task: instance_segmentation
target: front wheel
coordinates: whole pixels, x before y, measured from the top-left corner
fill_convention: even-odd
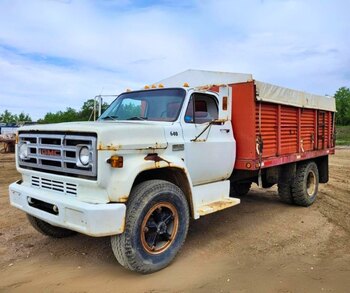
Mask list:
[[[35,217],[28,214],[27,213],[27,217],[30,223],[33,227],[36,230],[42,234],[54,238],[64,238],[77,234],[77,232],[67,229],[55,226],[52,225]]]
[[[161,180],[149,180],[138,185],[132,190],[127,207],[125,230],[123,234],[116,235],[111,237],[111,243],[113,251],[119,263],[128,269],[141,273],[151,273],[159,270],[167,266],[175,257],[181,248],[185,240],[187,234],[189,222],[189,211],[187,201],[181,189],[169,182]]]

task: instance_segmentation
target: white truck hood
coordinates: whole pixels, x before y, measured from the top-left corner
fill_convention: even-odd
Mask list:
[[[19,129],[19,132],[24,131],[38,132],[45,131],[59,132],[90,133],[97,133],[97,146],[98,150],[134,150],[157,149],[163,149],[167,148],[167,143],[164,132],[163,122],[134,121],[130,122],[124,121],[98,121],[94,122],[73,122],[52,124],[34,125],[24,126]]]

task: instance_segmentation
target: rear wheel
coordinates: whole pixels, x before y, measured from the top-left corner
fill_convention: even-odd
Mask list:
[[[189,211],[187,201],[181,189],[169,182],[161,180],[150,180],[137,185],[132,191],[127,207],[125,231],[121,234],[111,237],[111,242],[113,251],[119,263],[128,269],[142,273],[151,273],[159,270],[167,266],[175,257],[181,248],[185,240],[187,234],[189,222]]]
[[[234,197],[235,196],[245,196],[249,191],[251,187],[251,182],[244,183],[240,183],[234,182],[235,183],[231,183],[230,196]]]
[[[59,227],[54,226],[48,223],[28,214],[27,213],[27,217],[30,223],[33,227],[33,228],[44,235],[49,236],[55,238],[63,238],[71,236],[76,234],[77,232],[67,229]]]
[[[290,184],[280,183],[278,185],[278,194],[280,198],[281,201],[285,203],[292,204],[294,203],[292,195],[291,185]]]
[[[299,165],[297,168],[297,173],[295,178],[291,187],[292,195],[294,203],[301,206],[309,206],[314,203],[316,199],[318,191],[319,179],[319,175],[317,166],[315,162],[310,162]]]

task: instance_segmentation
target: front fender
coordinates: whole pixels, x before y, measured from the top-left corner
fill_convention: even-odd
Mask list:
[[[139,154],[133,155],[124,156],[124,164],[123,168],[117,169],[111,168],[112,172],[107,189],[108,195],[111,202],[126,202],[130,194],[132,187],[137,176],[144,171],[165,168],[176,168],[180,169],[185,175],[188,181],[188,184],[192,195],[192,182],[189,173],[185,164],[181,158],[175,156],[167,155],[158,155]]]

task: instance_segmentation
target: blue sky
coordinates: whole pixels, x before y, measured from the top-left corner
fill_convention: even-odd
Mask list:
[[[32,1],[0,0],[0,113],[7,109],[14,113],[27,112],[35,119],[43,117],[46,112],[63,110],[67,107],[79,108],[85,100],[99,94],[117,94],[128,88],[136,89],[187,69],[199,69],[250,73],[259,80],[323,95],[333,95],[340,86],[350,86],[350,22],[349,17],[350,1],[342,0],[251,0],[241,1],[217,0],[161,1],[141,0],[137,1],[127,0],[76,1],[72,0],[44,0]]]

